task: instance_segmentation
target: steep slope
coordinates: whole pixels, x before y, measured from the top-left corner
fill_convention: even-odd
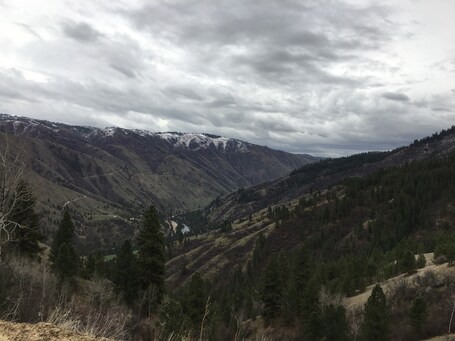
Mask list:
[[[27,174],[35,188],[35,193],[39,200],[40,212],[48,212],[46,225],[51,231],[59,217],[59,209],[66,205],[73,209],[80,235],[95,245],[105,244],[133,232],[128,227],[143,209],[145,205],[154,204],[163,212],[192,210],[206,205],[216,197],[240,187],[249,186],[285,175],[292,170],[318,159],[311,156],[290,154],[234,139],[205,134],[161,133],[115,128],[102,129],[61,124],[2,114],[0,118],[0,146],[9,145],[11,157],[18,155],[26,165]],[[87,236],[94,228],[106,237]]]
[[[234,220],[269,206],[288,202],[316,190],[324,189],[349,177],[364,177],[380,170],[416,161],[442,157],[455,150],[455,126],[447,130],[444,130],[429,137],[414,141],[411,145],[386,152],[369,152],[336,159],[325,159],[311,164],[305,165],[299,169],[292,172],[288,176],[254,186],[240,191],[234,192],[218,200],[207,208],[208,213],[207,218],[210,222],[218,223],[224,220]]]
[[[428,318],[422,326],[421,338],[447,334],[453,308],[455,245],[455,158],[454,137],[455,127],[441,133],[414,143],[408,147],[385,153],[366,154],[335,160],[328,160],[308,166],[279,181],[239,191],[213,202],[210,208],[175,218],[190,225],[200,220],[199,231],[204,224],[210,232],[192,236],[173,248],[167,266],[168,283],[171,288],[191,287],[193,273],[198,273],[211,284],[206,293],[222,307],[228,307],[227,311],[222,309],[225,325],[229,326],[233,316],[241,316],[248,335],[254,338],[263,327],[252,326],[260,314],[274,331],[270,339],[280,339],[283,331],[302,332],[301,327],[314,312],[323,320],[325,308],[333,304],[340,306],[344,302],[342,313],[354,339],[362,319],[364,304],[370,294],[371,285],[380,283],[385,290],[390,314],[390,340],[413,340],[419,338],[409,315],[416,298],[423,297],[427,305]],[[434,252],[436,265],[419,270],[425,255]],[[306,339],[295,333],[290,339]],[[304,174],[296,181],[289,180],[300,174]],[[224,217],[229,220],[229,224],[221,222]],[[308,299],[312,302],[312,306],[305,306]],[[314,329],[306,325],[302,331]]]
[[[168,274],[170,283],[178,285],[180,281],[185,282],[186,276],[182,276],[181,268],[185,267],[187,276],[195,272],[200,272],[212,279],[239,264],[245,265],[251,257],[258,235],[271,236],[270,251],[290,250],[308,238],[314,246],[316,252],[324,257],[340,257],[352,249],[365,251],[372,247],[365,244],[374,242],[377,247],[387,249],[414,233],[424,234],[418,224],[431,226],[438,231],[438,226],[443,225],[449,230],[455,221],[451,192],[449,187],[440,186],[445,182],[452,185],[455,154],[455,127],[392,152],[361,154],[339,159],[325,160],[305,166],[286,177],[268,183],[237,191],[215,201],[205,209],[175,217],[178,221],[192,227],[201,236],[189,238],[186,245],[169,261]],[[376,216],[380,212],[382,233],[374,236],[363,232]],[[402,223],[395,212],[403,211],[412,216]],[[424,192],[434,191],[438,185],[441,189],[429,198],[420,199]],[[357,233],[359,240],[354,243],[352,231],[360,226],[364,227]],[[366,199],[377,192],[380,187],[381,195],[370,202]],[[419,196],[418,204],[408,202]],[[232,224],[226,229],[226,220]],[[203,234],[205,228],[209,233]]]

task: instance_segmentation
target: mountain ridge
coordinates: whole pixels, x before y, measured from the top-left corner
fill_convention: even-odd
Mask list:
[[[33,128],[38,126],[47,128],[49,132],[57,133],[61,133],[63,128],[76,133],[83,139],[90,141],[98,137],[113,137],[116,133],[135,134],[145,138],[150,137],[157,137],[170,143],[173,147],[195,151],[212,147],[226,151],[235,152],[235,151],[244,152],[248,152],[252,146],[260,146],[243,140],[207,133],[181,132],[172,131],[162,132],[154,132],[144,129],[129,129],[116,126],[109,126],[102,128],[85,125],[75,125],[53,122],[45,120],[30,118],[23,116],[11,115],[0,112],[0,120],[2,124],[9,123],[12,128],[7,132],[17,135],[29,135],[34,133]],[[292,153],[295,155],[309,155],[301,153]]]
[[[85,237],[86,242],[97,244],[93,230],[105,230],[102,245],[131,236],[131,221],[138,216],[145,206],[153,204],[164,214],[192,210],[208,205],[214,198],[242,187],[246,187],[283,176],[306,163],[319,160],[313,156],[291,154],[237,140],[207,134],[155,133],[119,128],[98,128],[82,126],[74,126],[4,114],[0,116],[0,145],[8,140],[11,146],[10,151],[20,156],[26,165],[29,182],[37,185],[36,194],[39,199],[40,212],[52,212],[54,216],[65,205],[74,210],[76,223],[80,228],[79,234]],[[46,223],[52,231],[56,226],[55,219],[49,217]]]
[[[284,203],[295,199],[314,190],[325,188],[349,177],[362,177],[384,169],[415,161],[444,156],[455,150],[455,125],[450,128],[413,142],[407,146],[398,147],[390,151],[380,152],[369,152],[351,155],[346,157],[322,159],[316,162],[303,166],[299,169],[293,170],[289,175],[253,186],[247,189],[252,199],[246,202],[239,200],[241,194],[237,192],[231,193],[218,201],[219,207],[208,207],[208,216],[211,221],[218,223],[224,220],[235,220],[273,204]]]

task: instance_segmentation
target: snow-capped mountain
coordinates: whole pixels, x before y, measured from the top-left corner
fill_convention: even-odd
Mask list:
[[[0,133],[8,133],[9,143],[22,148],[14,148],[24,155],[30,168],[34,175],[43,178],[43,192],[48,184],[64,187],[65,195],[59,200],[65,202],[83,195],[98,201],[125,205],[133,202],[145,204],[151,201],[163,209],[194,209],[207,204],[216,197],[241,187],[245,187],[286,175],[292,170],[318,159],[308,155],[297,155],[275,150],[235,139],[208,134],[169,132],[151,132],[143,130],[132,130],[115,127],[101,128],[69,125],[17,116],[2,114],[0,118]]]
[[[26,117],[12,116],[5,114],[0,114],[0,121],[4,131],[16,135],[33,135],[38,136],[46,132],[58,134],[66,133],[75,134],[89,141],[96,138],[104,138],[113,137],[117,134],[132,135],[130,136],[138,135],[145,138],[159,138],[167,142],[177,149],[184,149],[190,151],[197,151],[212,148],[226,152],[236,152],[245,153],[251,150],[249,143],[236,139],[201,133],[160,132],[151,132],[146,130],[134,129],[126,129],[115,127],[100,128],[85,126],[74,126],[55,123],[43,120],[38,120]]]
[[[145,136],[155,136],[167,141],[177,148],[181,148],[193,151],[214,147],[219,150],[224,151],[235,151],[243,153],[247,152],[251,149],[247,146],[250,144],[236,139],[198,133],[178,133],[174,132],[156,133],[147,133],[146,131]],[[144,134],[144,131],[140,131],[141,134]]]

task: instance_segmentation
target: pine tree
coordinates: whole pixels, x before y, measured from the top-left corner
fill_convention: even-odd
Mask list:
[[[65,243],[63,243],[59,248],[54,264],[54,268],[58,276],[62,279],[67,279],[73,277],[77,272],[78,264],[79,260],[72,246]]]
[[[416,265],[418,269],[424,268],[426,264],[426,259],[424,255],[423,254],[419,254],[418,259],[417,257]]]
[[[63,279],[69,278],[77,273],[79,262],[78,257],[72,245],[74,230],[74,226],[68,211],[64,210],[63,217],[53,241],[50,257],[53,267],[57,274]]]
[[[157,210],[152,205],[146,212],[145,212],[142,229],[140,230],[137,243],[139,248],[138,258],[139,282],[140,288],[143,290],[153,290],[153,302],[147,302],[150,304],[160,303],[163,297],[164,293],[165,265],[165,257],[164,238],[161,231],[161,227]]]
[[[404,252],[403,257],[400,262],[400,268],[402,272],[406,272],[407,274],[411,274],[416,272],[416,262],[414,254],[410,251],[408,250]]]
[[[309,280],[310,280],[311,268],[310,257],[306,247],[302,245],[297,251],[294,260],[291,283],[290,286],[290,291],[294,293],[290,298],[291,302],[290,303],[293,311],[301,316],[303,311],[302,304],[302,293],[304,292]]]
[[[36,201],[31,192],[29,184],[24,181],[20,181],[17,187],[18,199],[12,211],[11,220],[15,222],[21,226],[21,228],[16,228],[14,239],[15,249],[22,255],[32,258],[36,257],[42,249],[39,246],[38,242],[43,240],[43,236],[39,230],[39,218],[34,209]]]
[[[422,297],[418,296],[413,302],[413,304],[410,311],[410,315],[411,323],[417,335],[419,335],[422,327],[424,324],[428,316],[427,305],[425,301]]]
[[[341,341],[348,340],[348,323],[346,319],[346,314],[345,309],[342,305],[336,306],[329,304],[322,312],[322,325],[324,336],[326,340]]]
[[[132,305],[137,298],[138,280],[137,260],[133,253],[131,242],[126,240],[116,255],[113,273],[113,281],[116,291],[121,294],[128,305]]]
[[[204,315],[206,306],[207,298],[204,282],[200,274],[196,272],[192,277],[185,291],[184,304],[183,308],[184,312],[189,318],[194,329],[198,328],[200,325]]]
[[[365,306],[364,321],[362,327],[362,333],[365,339],[371,341],[381,341],[388,340],[389,330],[389,319],[386,298],[382,289],[378,284],[373,289],[371,294]]]
[[[280,314],[282,309],[283,285],[279,265],[278,258],[272,255],[264,271],[262,293],[261,298],[264,304],[264,310],[263,314],[264,318],[268,321],[274,318]]]
[[[63,213],[63,217],[60,223],[57,231],[53,240],[50,257],[50,261],[54,262],[58,254],[61,245],[64,244],[71,245],[73,237],[74,231],[74,226],[70,214],[66,208]]]

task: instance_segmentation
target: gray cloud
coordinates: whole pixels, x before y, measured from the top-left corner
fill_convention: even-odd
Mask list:
[[[68,19],[62,24],[62,28],[65,35],[77,41],[82,42],[94,42],[98,40],[102,35],[98,31],[88,24],[83,22],[74,22]]]
[[[0,111],[77,124],[108,125],[155,130],[206,132],[233,137],[293,152],[308,152],[324,156],[345,154],[374,149],[390,149],[451,125],[455,118],[454,83],[445,75],[449,67],[440,68],[440,61],[453,60],[453,55],[438,52],[441,46],[429,46],[436,59],[425,62],[413,60],[424,53],[410,55],[401,42],[419,38],[419,20],[411,13],[414,7],[405,0],[383,2],[351,0],[263,0],[232,0],[218,3],[210,0],[135,1],[120,0],[114,3],[104,0],[81,5],[74,0],[68,0],[52,14],[34,7],[35,18],[24,17],[6,7],[3,22],[12,21],[11,32],[0,33],[4,49],[0,61]],[[20,44],[12,40],[18,29]],[[389,89],[403,89],[403,94]],[[417,39],[413,46],[422,46]]]
[[[434,111],[445,112],[453,112],[454,110],[449,108],[439,107],[432,107],[433,112]]]
[[[407,95],[400,93],[390,92],[386,92],[381,96],[389,100],[402,102],[406,102],[410,101],[410,99]]]

